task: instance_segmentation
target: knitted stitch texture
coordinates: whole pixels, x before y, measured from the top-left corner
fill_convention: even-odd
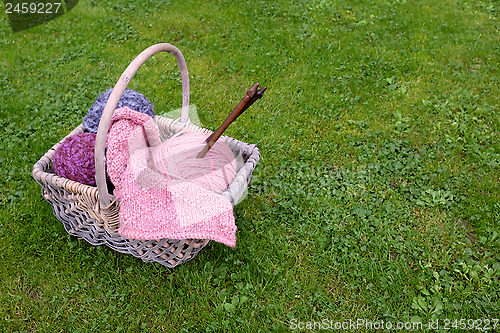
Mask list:
[[[145,96],[134,90],[130,89],[126,89],[120,99],[116,108],[117,109],[126,106],[134,110],[148,115],[154,119],[155,115],[153,106]],[[97,133],[99,122],[106,104],[113,89],[111,88],[99,95],[95,103],[89,108],[86,116],[84,117],[83,122],[84,127],[89,131],[87,132]]]
[[[145,239],[149,240],[153,239],[170,238],[165,231],[167,229],[178,220],[178,216],[174,206],[171,192],[167,188],[166,183],[163,177],[149,166],[149,148],[144,148],[138,150],[133,153],[118,189],[114,191],[115,195],[120,202],[120,208],[119,215],[120,221],[119,234],[124,237],[136,239]]]
[[[201,187],[191,182],[181,182],[167,187],[168,179],[154,169],[151,157],[152,153],[150,149],[138,149],[132,154],[119,191],[120,209],[120,225],[119,232],[123,237],[138,239],[211,239],[232,247],[236,246],[236,227],[231,203],[224,197]]]
[[[224,244],[231,247],[236,247],[236,228],[233,212],[233,208],[229,200],[222,196],[205,189],[191,182],[178,184],[169,188],[172,194],[172,198],[179,218],[168,225],[165,231],[164,238],[177,239],[210,239]]]
[[[107,149],[106,156],[107,170],[109,178],[115,187],[119,187],[124,173],[128,165],[131,154],[136,150],[160,144],[159,130],[156,124],[152,118],[145,114],[137,112],[127,107],[123,107],[115,110],[111,123],[107,138]]]
[[[168,226],[167,234],[170,235],[166,238],[181,239],[189,238],[204,239],[211,239],[232,247],[236,246],[236,228],[232,205],[229,200],[220,194],[213,192],[208,188],[202,187],[206,184],[197,182],[196,180],[179,179],[177,175],[168,173],[166,164],[170,160],[168,157],[169,151],[162,148],[170,144],[169,139],[154,148],[151,154],[152,158],[152,162],[158,171],[161,171],[168,182],[172,197],[179,219]]]
[[[107,169],[110,179],[115,186],[114,195],[120,202],[120,226],[118,232],[124,237],[136,239],[209,239],[220,242],[232,247],[236,245],[236,227],[231,203],[224,197],[201,187],[191,182],[179,182],[170,184],[168,177],[156,168],[153,157],[160,144],[159,131],[155,122],[148,116],[124,107],[115,111],[107,140]]]

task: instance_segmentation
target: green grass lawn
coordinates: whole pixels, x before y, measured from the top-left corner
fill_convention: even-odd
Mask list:
[[[453,0],[321,1],[95,1],[82,0],[66,15],[40,26],[13,34],[6,13],[0,16],[0,332],[286,332],[307,322],[348,322],[360,319],[389,322],[436,322],[455,331],[465,318],[469,328],[500,326],[500,274],[500,26],[498,2]],[[253,175],[247,198],[234,211],[238,227],[236,249],[212,241],[197,258],[172,270],[69,237],[42,197],[39,186],[31,176],[33,164],[54,144],[78,125],[100,92],[112,87],[129,62],[147,46],[166,41],[180,48],[186,59],[191,81],[191,103],[196,105],[203,126],[215,130],[254,83],[269,87],[265,95],[227,130],[227,135],[258,145],[263,156]],[[129,86],[149,97],[159,114],[181,107],[180,77],[174,57],[159,53],[142,67]],[[357,331],[369,331],[363,325]]]

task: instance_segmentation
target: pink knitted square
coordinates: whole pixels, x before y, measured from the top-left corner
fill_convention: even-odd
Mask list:
[[[120,202],[120,221],[119,234],[127,238],[140,239],[211,239],[233,247],[236,243],[236,227],[231,203],[221,195],[214,193],[191,182],[170,182],[162,170],[157,169],[152,157],[156,146],[160,144],[158,127],[151,117],[125,107],[115,110],[107,141],[107,169],[110,179],[115,186],[114,195]]]
[[[114,191],[115,195],[120,202],[120,209],[119,213],[120,221],[119,234],[127,238],[140,239],[153,239],[168,238],[165,234],[165,229],[174,222],[178,220],[177,214],[173,202],[171,192],[167,189],[167,185],[163,176],[151,168],[148,162],[150,153],[148,148],[143,148],[134,152],[131,157],[120,184]]]

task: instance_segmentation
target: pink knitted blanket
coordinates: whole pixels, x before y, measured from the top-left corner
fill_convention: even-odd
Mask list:
[[[110,179],[115,187],[114,195],[120,202],[120,226],[118,232],[124,237],[136,239],[210,239],[234,247],[236,243],[236,227],[231,203],[222,195],[214,193],[191,182],[169,182],[168,178],[162,171],[157,169],[153,160],[156,150],[161,144],[157,125],[151,117],[132,110],[126,107],[115,110],[107,140],[107,171]]]

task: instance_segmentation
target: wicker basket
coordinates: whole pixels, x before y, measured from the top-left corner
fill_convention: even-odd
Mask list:
[[[145,50],[131,62],[116,84],[104,109],[97,134],[95,151],[97,188],[54,175],[51,163],[55,151],[65,138],[55,145],[33,166],[33,177],[42,187],[43,198],[51,204],[56,218],[60,220],[69,234],[85,240],[93,245],[106,245],[119,252],[131,254],[145,261],[155,261],[169,267],[174,267],[195,257],[201,249],[207,245],[210,240],[202,239],[193,239],[175,240],[169,239],[147,240],[139,240],[124,238],[118,234],[119,220],[119,202],[108,192],[105,169],[105,143],[113,112],[128,84],[141,65],[154,54],[165,51],[172,54],[176,57],[182,77],[183,97],[182,115],[179,120],[170,119],[159,116],[155,116],[162,142],[181,130],[188,129],[205,133],[212,133],[191,123],[188,116],[189,108],[189,78],[184,58],[178,48],[166,43],[151,46]],[[254,169],[260,158],[259,149],[254,145],[245,143],[229,137],[221,137],[236,155],[241,156],[244,163],[239,169],[235,178],[223,194],[234,205],[241,199],[247,187]],[[67,136],[84,132],[84,127],[82,123]]]

